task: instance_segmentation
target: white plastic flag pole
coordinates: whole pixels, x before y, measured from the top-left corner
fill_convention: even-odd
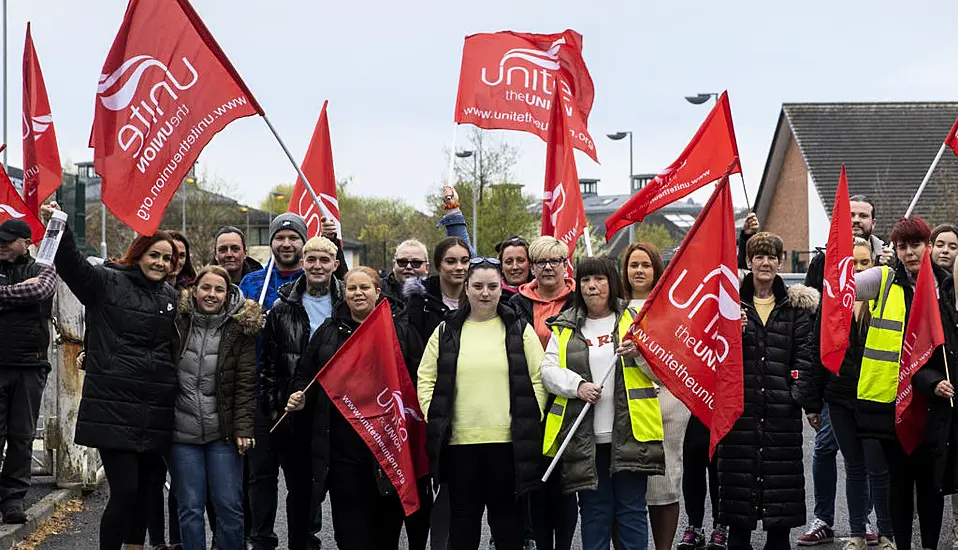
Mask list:
[[[453,136],[450,149],[449,158],[450,156],[449,165],[449,169],[447,177],[447,185],[454,188],[454,176],[456,152],[456,148],[457,136],[459,124],[455,122]]]
[[[947,146],[946,142],[942,144],[934,160],[923,179],[905,214],[904,217],[909,218],[926,186],[932,174],[940,161]]]
[[[268,263],[266,267],[266,274],[260,294],[258,301],[259,305],[262,307],[264,303],[269,283],[271,278],[273,263],[273,257],[271,253]]]
[[[592,403],[587,402],[572,425],[566,437],[557,451],[545,473],[542,478],[542,482],[546,482],[551,475],[565,451],[571,440],[580,426],[589,410],[591,409]],[[621,358],[616,356],[612,363],[606,371],[601,380],[600,387],[604,388],[610,376],[614,371]]]
[[[583,237],[585,240],[585,245],[587,257],[593,257],[593,252],[591,240],[591,235],[590,230],[587,223],[583,231]]]

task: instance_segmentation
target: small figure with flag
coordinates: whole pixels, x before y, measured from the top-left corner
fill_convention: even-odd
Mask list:
[[[315,331],[290,387],[293,391],[288,399],[286,411],[307,411],[294,414],[294,422],[305,416],[310,419],[313,482],[329,493],[336,544],[341,548],[397,548],[405,517],[413,515],[425,516],[418,530],[407,527],[411,548],[424,548],[428,526],[429,496],[419,481],[426,473],[424,426],[408,368],[418,366],[423,347],[417,335],[402,321],[394,320],[388,302],[381,294],[379,274],[367,267],[356,267],[345,275],[344,299],[335,304],[332,316]]]
[[[931,229],[922,218],[912,217],[898,220],[889,234],[899,261],[896,267],[880,266],[855,274],[856,300],[871,300],[871,321],[865,345],[857,389],[856,413],[859,437],[880,439],[889,471],[890,485],[890,511],[896,541],[911,541],[915,494],[923,548],[938,547],[943,509],[943,497],[934,475],[936,465],[932,446],[924,440],[926,432],[926,402],[937,388],[925,386],[925,391],[913,392],[927,372],[916,378],[930,358],[941,357],[934,349],[944,343],[940,311],[955,307],[954,281],[947,271],[930,263],[929,254]]]

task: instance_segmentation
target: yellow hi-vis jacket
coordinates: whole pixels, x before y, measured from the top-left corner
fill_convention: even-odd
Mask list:
[[[661,410],[655,386],[649,377],[638,366],[630,365],[623,358],[619,360],[622,365],[626,394],[628,398],[629,414],[633,437],[640,442],[663,441],[663,424]],[[555,455],[561,442],[557,438],[564,421],[568,401],[566,397],[557,396],[547,415],[543,444],[543,454],[550,456]],[[567,368],[567,352],[568,344],[573,334],[573,330],[566,327],[553,327],[553,331],[557,338],[559,363],[560,368]],[[618,327],[619,341],[623,338],[633,321],[634,315],[632,309],[627,309],[620,319]]]
[[[905,326],[906,306],[902,286],[894,284],[895,275],[894,270],[887,266],[882,266],[882,275],[880,291],[871,308],[871,318],[861,366],[861,371],[857,389],[858,400],[889,404],[894,403],[897,393],[901,351]]]

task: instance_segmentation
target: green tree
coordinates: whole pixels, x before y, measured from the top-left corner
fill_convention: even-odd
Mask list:
[[[267,212],[272,212],[274,216],[287,211],[291,195],[294,188],[294,184],[277,184],[271,188],[269,192],[260,203],[260,209]]]
[[[635,234],[635,242],[648,242],[654,244],[661,252],[675,245],[675,240],[664,225],[649,223],[641,223],[636,227]]]

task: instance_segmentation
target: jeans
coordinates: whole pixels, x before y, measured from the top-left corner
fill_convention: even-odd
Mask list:
[[[839,448],[832,426],[829,407],[826,403],[821,413],[822,419],[822,425],[815,436],[812,470],[815,503],[814,510],[815,517],[830,526],[834,525],[837,477],[837,455]]]
[[[586,490],[578,492],[581,521],[581,536],[584,550],[608,550],[611,542],[613,525],[616,524],[621,550],[647,550],[649,526],[646,499],[647,475],[633,472],[618,472],[614,475],[610,475],[611,445],[607,444],[596,445],[595,456],[595,467],[598,478],[598,490]]]
[[[31,471],[33,446],[42,395],[48,372],[46,368],[14,368],[5,366],[0,371],[0,451],[6,450],[0,475],[0,510],[22,509],[24,498],[31,484]]]
[[[271,550],[277,548],[279,541],[274,529],[278,503],[278,482],[279,468],[283,470],[287,489],[286,500],[288,546],[289,550],[306,550],[314,533],[319,532],[320,526],[314,508],[311,458],[309,442],[312,434],[303,419],[303,414],[292,415],[283,422],[291,426],[280,426],[273,435],[268,433],[274,422],[265,415],[261,407],[257,406],[255,416],[255,436],[257,445],[248,452],[249,468],[249,495],[251,515],[250,539],[255,550]]]
[[[174,443],[169,452],[167,460],[174,492],[177,496],[181,538],[184,550],[206,550],[205,509],[208,487],[211,494],[216,514],[215,536],[218,547],[226,549],[245,549],[243,526],[243,486],[242,482],[243,460],[235,445],[224,440],[220,440],[201,445]]]
[[[844,460],[846,479],[846,497],[849,514],[849,532],[852,537],[864,537],[868,513],[873,503],[875,509],[879,535],[894,539],[894,533],[889,510],[889,473],[879,441],[872,439],[860,439],[856,433],[857,429],[854,410],[834,404],[830,409],[831,424]]]
[[[881,445],[888,467],[890,483],[889,504],[895,538],[903,548],[907,548],[912,542],[913,515],[916,502],[920,529],[920,535],[923,548],[937,548],[942,525],[944,500],[934,482],[934,460],[931,449],[927,443],[920,444],[911,455],[906,454],[899,440],[881,440]]]

